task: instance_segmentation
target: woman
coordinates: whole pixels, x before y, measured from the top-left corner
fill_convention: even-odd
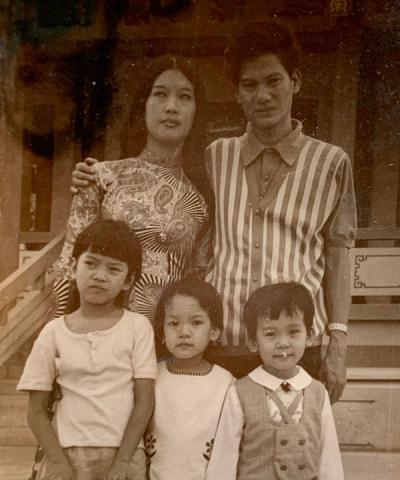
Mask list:
[[[108,218],[124,221],[134,229],[140,240],[143,248],[143,265],[142,272],[128,301],[129,308],[144,314],[151,319],[161,290],[164,286],[183,277],[190,264],[195,244],[205,232],[208,218],[212,209],[212,197],[206,177],[202,154],[204,150],[203,120],[204,98],[203,87],[196,70],[189,60],[176,56],[164,56],[155,60],[146,71],[133,110],[132,125],[136,132],[131,137],[135,142],[132,146],[138,155],[124,160],[100,162],[93,165],[97,182],[77,193],[74,197],[68,222],[66,239],[58,266],[61,279],[54,287],[58,297],[57,316],[64,313],[68,298],[72,247],[77,234],[97,218]]]

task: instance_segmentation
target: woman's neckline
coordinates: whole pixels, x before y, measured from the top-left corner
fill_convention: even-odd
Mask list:
[[[181,168],[181,157],[173,154],[164,156],[162,156],[149,150],[145,148],[139,156],[141,160],[154,165],[170,168],[177,169]]]

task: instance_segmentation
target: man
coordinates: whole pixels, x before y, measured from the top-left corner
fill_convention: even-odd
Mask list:
[[[245,326],[241,319],[243,306],[252,291],[265,284],[284,281],[297,281],[307,287],[313,295],[316,312],[311,343],[303,358],[303,365],[310,374],[324,380],[332,402],[339,400],[345,386],[346,368],[345,364],[347,327],[350,302],[348,249],[353,245],[356,228],[356,212],[351,167],[348,156],[341,148],[304,136],[300,122],[291,119],[292,100],[301,88],[301,75],[298,68],[299,54],[294,38],[288,29],[273,20],[267,24],[245,28],[233,38],[225,52],[227,73],[237,86],[237,100],[248,120],[247,132],[239,138],[218,139],[207,148],[207,161],[215,196],[216,210],[213,238],[213,261],[207,272],[206,279],[223,295],[225,328],[222,340],[224,358],[219,361],[240,376],[246,373],[258,363],[247,354]],[[330,336],[325,358],[321,361],[321,344],[324,331]]]

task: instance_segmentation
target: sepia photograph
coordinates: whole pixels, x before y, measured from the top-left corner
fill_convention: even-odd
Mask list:
[[[0,479],[13,480],[398,480],[400,471],[400,0],[0,0]]]

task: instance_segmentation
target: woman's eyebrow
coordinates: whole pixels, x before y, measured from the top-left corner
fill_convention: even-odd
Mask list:
[[[179,86],[179,85],[175,87],[179,90],[179,91],[191,93],[192,93],[193,95],[194,91],[193,87],[185,86]],[[154,84],[153,87],[153,89],[157,89],[155,88],[161,89],[168,90],[170,87],[163,84]]]

